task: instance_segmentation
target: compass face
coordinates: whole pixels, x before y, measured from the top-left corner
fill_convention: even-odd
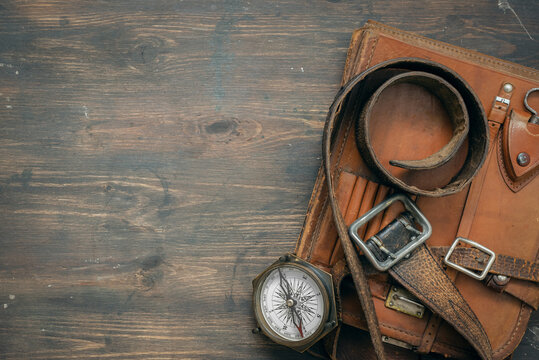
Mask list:
[[[260,309],[265,321],[271,330],[284,340],[294,342],[303,341],[317,334],[321,328],[326,317],[324,313],[326,298],[323,293],[323,287],[307,272],[296,266],[285,265],[274,268],[267,276],[262,284],[259,295]]]

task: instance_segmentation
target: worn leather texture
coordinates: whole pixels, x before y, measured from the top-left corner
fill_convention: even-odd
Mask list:
[[[482,325],[492,348],[492,359],[503,359],[511,354],[523,336],[533,305],[538,303],[539,289],[536,280],[537,256],[539,248],[539,212],[536,195],[539,191],[535,155],[539,146],[534,128],[522,123],[527,114],[522,103],[527,89],[539,86],[539,75],[537,71],[474,52],[404,32],[370,21],[366,26],[353,34],[343,78],[343,86],[356,75],[382,62],[401,57],[415,57],[434,61],[447,67],[463,78],[477,96],[488,119],[489,138],[487,155],[476,176],[459,191],[444,197],[417,196],[416,203],[433,225],[433,234],[426,243],[428,247],[448,248],[458,235],[473,240],[501,255],[491,273],[515,277],[496,289],[485,281],[478,281],[451,269],[444,270]],[[420,189],[434,190],[446,186],[461,169],[467,158],[469,143],[468,138],[449,162],[428,170],[417,171],[390,165],[391,160],[420,160],[438,152],[452,139],[455,127],[442,102],[435,94],[416,84],[402,83],[386,88],[371,109],[369,133],[370,142],[381,165],[393,176]],[[337,276],[342,323],[349,325],[339,330],[339,346],[332,352],[343,355],[351,338],[346,330],[351,328],[366,329],[365,317],[343,260],[344,254],[338,235],[329,201],[325,175],[322,168],[317,178],[302,232],[296,247],[296,255]],[[340,122],[334,136],[331,154],[331,169],[338,205],[348,226],[394,190],[375,173],[358,152],[356,137],[356,125],[360,111],[351,99],[342,105]],[[384,306],[395,274],[379,273],[365,264],[367,280],[382,336],[398,340],[424,352],[433,352],[457,358],[474,358],[478,355],[471,345],[451,326],[428,309],[420,319]],[[532,156],[528,171],[514,173],[512,152],[529,152]],[[382,214],[369,222],[362,234],[367,240],[393,219]],[[539,95],[529,98],[530,105],[539,108]],[[529,137],[524,148],[512,137]],[[518,259],[525,267],[509,266],[509,259]],[[507,82],[514,86],[509,94],[502,89]],[[510,100],[509,104],[496,102],[497,95]],[[472,269],[474,260],[459,260]],[[421,271],[419,262],[411,271]]]
[[[529,114],[524,114],[516,109],[511,114],[507,124],[504,128],[503,134],[500,138],[500,144],[502,156],[500,157],[501,167],[507,185],[515,192],[519,190],[536,176],[539,169],[539,146],[536,145],[539,143],[539,125],[528,123]],[[529,159],[527,164],[518,164],[518,155],[522,153],[526,153]]]
[[[488,152],[489,131],[486,118],[477,98],[463,79],[447,67],[429,60],[414,58],[398,58],[380,63],[355,76],[339,91],[328,113],[323,136],[323,154],[329,198],[334,220],[356,290],[363,309],[368,329],[377,357],[381,360],[385,357],[378,324],[373,303],[363,269],[352,244],[337,196],[331,158],[332,139],[338,128],[335,124],[348,107],[361,110],[356,122],[356,141],[359,152],[369,169],[377,175],[379,180],[397,189],[427,196],[445,196],[461,191],[472,179],[483,163]],[[436,97],[440,102],[452,125],[452,137],[436,153],[423,159],[400,161],[390,160],[389,165],[422,172],[438,168],[452,160],[460,149],[466,135],[468,139],[467,154],[463,164],[458,172],[454,174],[446,185],[430,189],[412,185],[390,174],[381,164],[370,140],[369,127],[373,118],[380,122],[392,118],[376,119],[374,110],[389,89],[399,85],[417,86]],[[490,360],[492,356],[491,345],[481,324],[450,278],[436,262],[427,247],[423,245],[388,270],[392,278],[450,324],[474,347],[484,360]],[[384,261],[401,246],[410,243],[414,234],[413,217],[403,214],[398,221],[393,221],[375,236],[367,240],[365,250],[369,249],[379,260]],[[385,210],[385,217],[397,203],[392,201],[393,205]],[[365,233],[359,228],[353,232]],[[401,121],[399,115],[394,121]]]
[[[537,262],[512,257],[500,254],[496,256],[495,260],[489,273],[506,276],[515,279],[521,279],[534,282],[539,282],[539,268]],[[474,248],[456,248],[451,257],[451,261],[459,265],[473,270],[480,271],[485,267],[488,257],[484,252]],[[447,253],[450,247],[431,247],[431,252],[439,257],[440,261]]]
[[[362,109],[356,124],[356,143],[363,159],[370,170],[374,172],[380,182],[409,193],[430,196],[444,196],[461,191],[470,181],[484,162],[488,145],[488,127],[486,119],[478,100],[469,87],[458,75],[450,70],[430,61],[411,58],[398,58],[392,61],[384,62],[371,68],[383,67],[372,74],[359,76],[349,82],[345,87],[350,94],[347,100]],[[438,100],[452,127],[452,134],[447,143],[434,153],[422,159],[404,160],[389,160],[390,167],[386,168],[379,158],[374,145],[371,141],[371,127],[387,124],[385,120],[380,121],[376,110],[387,105],[389,95],[404,87],[421,89],[429,93]],[[468,137],[468,151],[463,165],[447,184],[433,188],[427,188],[408,183],[407,179],[402,179],[391,171],[393,167],[411,170],[419,176],[430,174],[420,171],[436,169],[446,164],[459,154],[458,152]],[[400,117],[412,115],[393,113],[383,115],[398,122]],[[363,97],[369,97],[365,104],[361,101]],[[357,97],[354,93],[355,87],[359,87]],[[359,85],[355,79],[364,78]],[[412,97],[408,101],[422,101]]]

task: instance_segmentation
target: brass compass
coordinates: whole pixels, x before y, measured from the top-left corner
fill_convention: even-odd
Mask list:
[[[292,254],[287,254],[269,267],[253,280],[254,293],[253,300],[255,315],[261,331],[267,336],[274,341],[298,351],[303,352],[337,326],[335,299],[331,275],[317,268]]]

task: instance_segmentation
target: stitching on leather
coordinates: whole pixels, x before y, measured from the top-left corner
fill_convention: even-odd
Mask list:
[[[296,242],[295,247],[294,253],[297,254],[301,245],[302,242],[304,242],[303,237],[305,231],[306,225],[306,220],[309,215],[310,211],[314,209],[314,206],[312,205],[311,204],[315,198],[321,191],[321,188],[325,182],[321,181],[320,183],[318,180],[320,173],[320,169],[317,176],[317,177],[315,181],[315,188],[313,189],[313,193],[310,198],[303,225],[302,226],[301,230]],[[314,235],[314,231],[313,229],[313,233]],[[312,241],[311,239],[311,243],[312,245]],[[309,251],[310,253],[310,249],[309,247]]]
[[[329,258],[329,265],[331,265],[331,263],[334,257],[335,253],[335,252],[340,241],[340,237],[338,233],[337,236],[331,250],[331,254]],[[343,172],[345,172],[352,175],[356,177],[355,181],[352,188],[352,193],[357,185],[358,177],[358,176],[351,172],[341,167],[337,168],[341,177]],[[347,209],[350,203],[351,199],[351,198],[348,199],[348,204]],[[345,211],[346,212],[347,208]]]
[[[339,155],[338,155],[336,163],[337,165],[340,164],[340,161],[342,157],[343,152],[349,136],[350,134],[350,129],[353,122],[354,121],[349,121],[349,123],[347,126],[341,147],[339,151]]]
[[[477,316],[473,311],[466,301],[465,302],[464,298],[460,292],[460,290],[456,287],[454,283],[450,281],[451,284],[464,301],[464,303],[468,308],[471,312],[471,313],[475,319],[473,320],[478,320]],[[425,248],[429,257],[433,260],[437,267],[445,274],[445,273],[443,269],[434,256],[428,249],[425,244]],[[490,341],[481,323],[478,321],[480,330],[486,338],[489,343],[490,343]],[[466,311],[465,314],[470,315]]]
[[[380,36],[377,36],[374,41],[369,59],[366,66],[366,69],[370,67],[370,64],[372,59],[374,55],[375,50],[378,43],[379,37]]]
[[[505,168],[505,164],[502,162],[504,161],[503,156],[502,142],[503,142],[502,136],[499,136],[499,138],[497,141],[497,153],[499,161],[498,162],[498,167],[503,177],[506,182],[513,191],[518,191],[519,189],[518,185],[515,184],[510,178]]]
[[[352,78],[351,74],[356,72],[356,66],[362,62],[361,59],[363,58],[365,50],[367,49],[367,45],[363,45],[368,41],[367,32],[363,31],[362,30],[360,37],[358,41],[358,45],[353,57],[353,61],[351,61],[351,64],[348,69],[346,75],[346,82],[344,76],[343,79],[343,85]]]
[[[503,147],[503,135],[499,135],[497,150],[498,160],[498,167],[507,185],[515,192],[517,192],[531,182],[539,172],[539,167],[530,173],[525,175],[525,179],[518,182],[514,182],[509,176],[507,171],[505,167]],[[501,131],[498,133],[503,134]]]
[[[311,238],[311,243],[309,251],[308,259],[309,261],[312,257],[312,253],[320,237],[320,228],[322,221],[321,221],[323,216],[328,208],[327,205],[329,197],[329,193],[328,196],[326,196],[322,206],[322,208],[318,217],[317,220],[315,229],[313,231]],[[339,171],[339,178],[340,178],[341,171],[340,173]],[[338,182],[339,179],[337,179],[337,184]]]
[[[345,69],[349,66],[349,62],[352,58],[352,56],[353,52],[357,52],[358,47],[357,45],[359,41],[353,36],[356,34],[353,34],[352,40],[348,49],[346,58],[345,63]]]
[[[428,44],[435,48],[440,48],[452,53],[459,55],[463,55],[468,58],[486,64],[491,63],[505,68],[509,68],[523,76],[525,76],[521,73],[529,74],[536,77],[539,76],[538,72],[522,66],[517,66],[509,62],[500,61],[486,56],[486,55],[470,53],[469,50],[461,50],[451,45],[444,45],[432,40],[427,39],[420,36],[396,31],[381,24],[368,24],[365,26],[372,28],[384,28],[385,31],[394,35],[395,36],[414,40]],[[499,68],[494,70],[502,72]]]
[[[361,32],[359,39],[355,36],[357,32],[354,32],[350,46],[348,50],[345,65],[343,76],[341,83],[343,85],[350,79],[349,75],[351,72],[350,68],[354,66],[350,64],[358,63],[356,60],[358,55],[361,50],[361,45],[365,32]]]
[[[479,329],[483,335],[487,340],[490,347],[490,341],[483,328],[481,323],[478,320],[479,325]],[[395,276],[396,276],[401,279],[401,281],[407,284],[412,288],[414,288],[410,283],[399,274],[397,272],[393,272]],[[432,303],[433,302],[428,301],[431,305],[428,307],[432,307],[437,313],[443,313],[439,307]],[[440,265],[436,262],[434,256],[426,249],[428,256],[431,257],[438,267],[441,269]],[[453,287],[460,296],[462,299],[462,295],[456,286],[453,283]],[[463,335],[465,334],[461,334],[465,339],[469,338],[469,334]],[[470,309],[474,317],[477,319],[476,315],[475,314],[471,308]],[[468,307],[469,309],[469,304]]]
[[[422,348],[428,352],[430,352],[434,344],[440,328],[441,324],[442,318],[436,314],[432,313],[428,321],[421,339],[421,342],[418,348]],[[430,342],[430,347],[429,345]]]
[[[338,165],[340,162],[344,149],[346,143],[350,134],[350,130],[352,125],[354,121],[350,120],[348,125],[347,126],[345,134],[343,140],[336,163]],[[372,59],[374,52],[378,42],[378,37],[376,37],[375,41],[372,47],[371,55],[368,62],[367,67],[369,67],[371,59]],[[351,76],[355,76],[357,74],[355,74]],[[342,107],[341,110],[342,112]]]
[[[494,352],[494,355],[496,355],[501,352],[505,350],[512,342],[520,326],[523,314],[524,304],[522,304],[521,307],[518,319],[517,324],[514,328],[512,334],[510,338],[501,348]]]

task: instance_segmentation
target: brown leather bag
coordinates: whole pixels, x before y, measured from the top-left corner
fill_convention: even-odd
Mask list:
[[[370,358],[364,330],[370,330],[377,358],[417,358],[417,354],[432,352],[456,358],[504,359],[512,353],[522,338],[531,312],[539,306],[537,254],[539,246],[539,182],[536,178],[539,168],[539,123],[525,107],[524,100],[528,90],[539,87],[539,71],[374,23],[370,22],[353,34],[343,78],[343,85],[327,117],[324,144],[325,162],[318,175],[303,228],[295,252],[298,257],[333,275],[341,325],[323,340],[331,358]],[[363,215],[388,198],[393,202],[352,231],[353,243],[347,228]],[[527,101],[539,109],[539,95],[533,92]],[[385,271],[380,271],[404,248],[404,253]],[[431,228],[421,222],[416,210],[423,214]],[[412,199],[405,212],[400,202]],[[424,235],[429,238],[424,244],[416,243]],[[443,261],[453,243],[455,248],[447,259]]]

